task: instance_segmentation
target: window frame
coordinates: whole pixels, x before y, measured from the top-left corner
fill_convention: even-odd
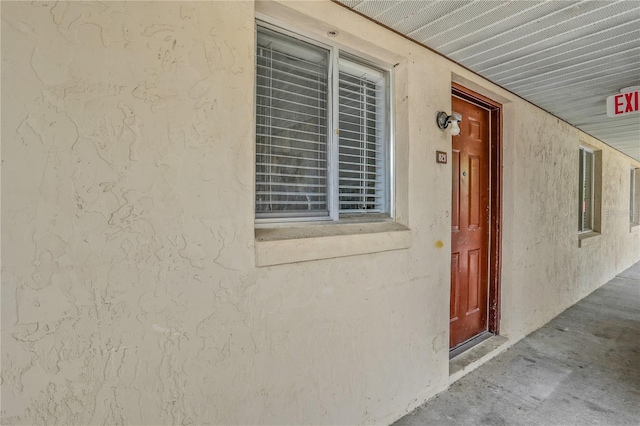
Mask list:
[[[328,51],[327,82],[327,191],[327,201],[328,215],[306,216],[277,216],[277,212],[259,217],[258,211],[254,209],[254,221],[256,227],[321,224],[378,222],[393,222],[395,217],[395,118],[393,65],[357,51],[336,42],[279,22],[274,23],[265,16],[256,16],[256,21],[254,47],[258,47],[258,31],[262,28],[286,37],[290,37]],[[384,73],[385,107],[383,123],[384,133],[381,143],[384,149],[385,212],[340,213],[340,185],[339,181],[340,167],[339,162],[340,148],[338,131],[339,127],[339,62],[341,58]],[[257,77],[258,55],[257,50],[254,55],[256,73],[254,81],[254,131],[257,124]],[[256,137],[254,137],[254,174],[256,170]],[[256,181],[254,177],[254,208],[256,208]]]
[[[640,188],[638,184],[640,180],[640,168],[631,167],[630,172],[630,197],[629,220],[631,228],[634,228],[640,226]]]
[[[389,168],[389,134],[388,130],[390,118],[389,107],[391,100],[389,94],[390,77],[391,73],[361,60],[357,57],[348,53],[341,53],[340,50],[336,56],[337,61],[336,68],[334,92],[336,95],[338,108],[335,108],[336,116],[336,120],[332,122],[337,124],[334,132],[335,144],[335,150],[338,157],[334,167],[336,175],[337,189],[337,194],[336,199],[337,203],[336,214],[338,219],[350,217],[362,217],[378,215],[388,216],[390,211],[389,200],[390,185],[388,184],[390,177],[388,172]],[[357,79],[354,74],[342,70],[344,69],[355,68],[369,68],[362,71],[367,72],[372,71],[377,72],[381,72],[384,85],[384,106],[375,105],[376,113],[374,114],[379,114],[377,110],[384,108],[383,115],[383,119],[380,124],[382,133],[380,146],[383,152],[382,159],[384,170],[384,175],[382,176],[384,193],[380,196],[384,205],[381,212],[373,212],[350,210],[346,210],[342,213],[341,205],[342,205],[340,189],[341,171],[340,162],[341,148],[344,146],[346,150],[356,148],[348,146],[345,140],[345,145],[340,145],[340,121],[341,105],[340,100],[341,94],[341,90],[349,90],[340,86],[342,80],[339,75],[343,72],[353,79]],[[347,173],[354,173],[353,170],[343,169]],[[369,157],[362,156],[365,160]],[[344,84],[350,84],[345,80]],[[345,105],[345,109],[351,107]],[[365,177],[364,182],[369,180]],[[378,146],[376,142],[376,150]],[[377,172],[373,172],[377,176]]]
[[[589,205],[591,211],[589,217],[591,222],[585,226],[582,215],[583,213],[582,208],[585,198],[581,192],[578,193],[579,199],[579,208],[578,212],[579,220],[579,224],[578,233],[585,233],[596,232],[595,220],[596,178],[596,154],[593,149],[580,145],[579,148],[579,172],[579,184],[581,189],[584,187],[585,177],[584,169],[585,159],[588,154],[591,158],[591,187]],[[580,164],[582,164],[583,168],[580,168]]]

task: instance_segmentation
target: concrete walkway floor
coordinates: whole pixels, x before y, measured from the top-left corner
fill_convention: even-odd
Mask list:
[[[506,351],[454,383],[451,387],[398,421],[397,425],[640,425],[640,261],[587,297]]]

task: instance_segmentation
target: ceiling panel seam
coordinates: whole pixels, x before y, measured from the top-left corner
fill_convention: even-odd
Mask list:
[[[615,52],[608,54],[599,56],[591,60],[581,62],[578,60],[584,57],[592,57],[594,54],[583,54],[576,56],[571,56],[564,61],[549,63],[535,67],[531,67],[524,71],[515,73],[511,73],[504,77],[497,79],[500,81],[507,81],[514,82],[520,80],[515,78],[524,74],[532,74],[535,72],[553,67],[553,72],[557,71],[566,70],[580,65],[586,63],[613,57],[617,55],[625,54],[640,49],[639,43],[635,40],[633,43],[626,43],[615,46],[609,49],[600,49],[599,52],[604,52],[618,48]],[[579,62],[566,66],[558,67],[560,64],[574,62],[578,61]],[[636,46],[629,49],[619,50],[620,48],[624,48],[628,44]],[[495,79],[496,74],[491,76]],[[505,74],[506,72],[501,72],[501,74]],[[537,75],[542,74],[538,72]],[[551,59],[550,57],[547,61]],[[519,68],[524,68],[524,66]]]
[[[598,73],[606,72],[609,75],[615,75],[618,71],[622,71],[631,67],[638,70],[640,76],[640,69],[638,64],[640,63],[640,53],[635,55],[616,60],[598,64],[593,66],[586,67],[570,72],[563,72],[551,78],[548,73],[543,73],[518,81],[521,84],[509,83],[504,83],[515,90],[524,90],[531,86],[539,87],[541,83],[546,81],[548,85],[554,84],[553,81],[568,82],[574,81],[573,75],[578,75],[574,78],[587,78]],[[560,72],[555,70],[552,72],[557,74]],[[640,48],[638,48],[637,51],[640,52]],[[635,62],[630,62],[634,60],[635,58]],[[577,64],[574,68],[579,66]]]
[[[450,54],[457,54],[463,51],[467,50],[472,49],[479,46],[480,44],[485,43],[499,37],[512,33],[516,31],[522,31],[526,27],[538,22],[534,21],[531,21],[527,24],[518,26],[485,39],[467,46],[454,52],[450,52]],[[575,7],[574,2],[568,6],[557,10],[545,16],[545,19],[560,13],[570,8]],[[497,46],[490,50],[493,50],[501,46]],[[472,55],[466,59],[476,56],[477,55]],[[540,31],[545,30],[543,29],[540,30],[534,33],[534,34]]]
[[[475,35],[485,32],[489,28],[495,27],[502,23],[507,22],[513,21],[513,18],[527,13],[540,7],[547,3],[551,3],[548,0],[547,2],[535,4],[532,6],[508,17],[495,22],[491,22],[491,24],[484,27],[475,31],[469,33],[465,33],[464,36],[458,38],[450,41],[442,45],[438,46],[439,49],[443,48],[457,41],[462,40],[466,38],[470,38]],[[501,32],[495,35],[496,37],[505,33],[501,31]],[[520,27],[515,27],[510,30],[514,30]],[[532,19],[536,19],[533,16]]]
[[[612,37],[574,49],[560,50],[563,48],[567,45],[580,42],[587,38],[594,37],[602,34],[606,32],[615,31],[615,29],[610,28],[574,39],[563,42],[551,47],[533,52],[508,61],[503,61],[497,64],[482,69],[482,72],[489,72],[491,69],[507,65],[516,61],[522,61],[534,56],[539,55],[552,50],[559,50],[561,52],[550,56],[545,56],[532,62],[527,63],[511,68],[514,69],[529,66],[530,64],[560,56],[566,56],[567,52],[573,52],[581,49],[585,49],[596,44],[604,43],[628,35],[627,33],[618,34]],[[620,26],[621,27],[640,23],[640,19],[636,19]],[[634,40],[637,44],[639,39]],[[640,31],[639,29],[632,32]],[[637,26],[632,27],[637,29]],[[593,52],[588,53],[593,54]]]
[[[424,39],[425,42],[439,36],[442,36],[450,32],[455,30],[460,27],[466,25],[470,22],[477,20],[494,11],[500,8],[504,8],[507,4],[502,4],[494,8],[490,9],[479,15],[474,16],[474,18],[470,20],[466,21],[459,21],[457,25],[450,26],[447,30],[439,32],[433,36],[427,39]],[[443,48],[450,44],[468,37],[474,33],[466,33],[457,38],[452,39],[448,42],[440,45],[438,48]],[[491,25],[493,26],[502,21],[496,21],[496,23]],[[447,17],[450,15],[446,15]]]
[[[604,79],[610,80],[612,76],[608,75],[604,75],[596,78],[589,79],[584,81],[565,84],[562,89],[569,89],[569,86],[573,87],[574,86],[585,85],[585,83],[593,83],[594,81],[598,81]],[[634,69],[622,73],[617,75],[617,79],[618,78],[622,80],[622,76],[625,75],[638,76],[638,69]],[[547,90],[543,89],[535,91],[536,94],[543,94],[549,92],[553,92],[557,94],[558,92],[557,88],[551,88]],[[525,91],[520,94],[525,97],[529,95],[523,94],[529,92]]]
[[[551,37],[545,37],[539,38],[536,42],[526,44],[516,49],[506,48],[509,44],[520,42],[525,38],[527,38],[545,31],[549,31],[550,27],[542,29],[533,33],[528,34],[524,37],[521,37],[500,45],[487,49],[478,49],[478,53],[466,57],[462,60],[470,64],[470,60],[481,55],[487,55],[489,52],[500,49],[504,51],[502,54],[493,55],[488,59],[473,63],[473,66],[480,67],[485,63],[491,61],[495,61],[507,55],[512,55],[517,52],[527,49],[531,50],[537,45],[545,42],[550,44],[550,46],[556,46],[552,42],[554,38],[565,37],[572,32],[583,31],[588,27],[584,25],[581,25],[569,31],[564,31]],[[605,20],[598,21],[597,24],[600,25],[609,20],[625,15],[626,11],[609,17]],[[457,55],[457,51],[450,54],[453,55]],[[591,23],[594,25],[597,23]]]
[[[434,20],[429,22],[421,27],[407,33],[407,36],[411,37],[411,35],[431,25],[433,25],[444,20],[449,17],[450,13],[442,16]],[[474,2],[470,3],[469,3],[464,6],[460,8],[455,10],[456,11],[462,11],[470,7]]]

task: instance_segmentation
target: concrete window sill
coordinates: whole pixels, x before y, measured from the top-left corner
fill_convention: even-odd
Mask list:
[[[587,232],[579,234],[579,247],[583,247],[593,245],[597,243],[601,240],[602,234],[597,232]]]
[[[267,266],[374,253],[409,248],[411,244],[411,233],[409,229],[398,223],[378,223],[335,224],[280,228],[255,228],[255,239],[256,266]]]
[[[630,226],[630,233],[637,232],[639,232],[640,230],[640,224],[631,223]]]

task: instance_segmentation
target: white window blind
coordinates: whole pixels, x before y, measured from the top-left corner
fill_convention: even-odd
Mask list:
[[[310,44],[261,29],[258,33],[256,94],[256,216],[264,217],[328,216],[328,158],[327,154],[328,94],[328,52]]]
[[[579,148],[579,155],[579,232],[589,231],[593,229],[593,193],[594,161],[594,153],[583,148]]]
[[[365,64],[356,58],[342,56],[338,48],[328,49],[259,26],[257,37],[256,116],[256,218],[266,220],[338,220],[342,215],[389,214],[389,140],[388,73]]]
[[[385,139],[386,90],[384,76],[381,72],[340,57],[339,64],[339,203],[340,213],[386,212],[386,161],[387,157]]]

